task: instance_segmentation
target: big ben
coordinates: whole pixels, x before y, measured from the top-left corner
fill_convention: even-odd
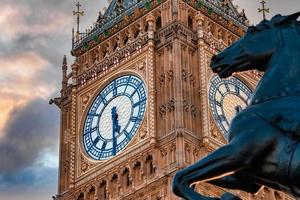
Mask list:
[[[210,60],[213,55],[230,45],[244,34],[247,28],[247,19],[244,12],[238,12],[230,0],[112,0],[104,14],[100,14],[94,26],[85,33],[75,32],[73,39],[72,54],[76,60],[69,67],[65,56],[62,67],[63,75],[61,97],[52,100],[61,110],[60,152],[58,193],[55,200],[104,200],[108,199],[141,200],[167,200],[178,199],[171,191],[172,178],[177,171],[197,161],[215,149],[227,143],[227,133],[230,122],[238,109],[242,109],[246,106],[261,75],[258,71],[253,71],[237,74],[225,80],[219,78],[209,68]],[[235,192],[244,199],[290,199],[279,192],[264,188],[258,195]],[[198,183],[194,189],[211,196],[219,196],[225,190],[203,183]]]

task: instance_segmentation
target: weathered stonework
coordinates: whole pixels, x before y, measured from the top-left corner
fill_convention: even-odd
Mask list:
[[[213,74],[209,68],[210,58],[243,35],[247,24],[240,18],[244,17],[233,9],[231,1],[213,4],[208,1],[200,5],[198,0],[149,0],[151,7],[135,7],[130,15],[125,15],[121,13],[122,19],[109,29],[105,30],[99,25],[85,34],[78,37],[73,46],[72,53],[76,58],[76,62],[71,66],[72,72],[66,75],[66,61],[63,66],[64,80],[58,104],[61,109],[61,124],[59,178],[58,194],[55,200],[102,200],[106,199],[143,200],[168,200],[177,199],[170,189],[174,172],[195,162],[220,146],[226,144],[226,140],[220,132],[212,119],[208,103],[208,94],[209,82]],[[118,76],[125,74],[134,74],[140,77],[145,82],[148,98],[146,113],[141,126],[136,135],[123,152],[111,159],[104,161],[96,161],[90,158],[84,151],[82,140],[83,125],[87,111],[93,100],[106,83]],[[273,200],[290,198],[278,192],[265,188],[256,195],[235,192],[244,199],[260,199]],[[215,196],[222,194],[225,190],[205,183],[198,183],[195,188],[204,194]],[[254,88],[261,75],[254,71],[236,75],[247,84],[250,88]],[[97,33],[99,37],[95,39],[91,39]]]

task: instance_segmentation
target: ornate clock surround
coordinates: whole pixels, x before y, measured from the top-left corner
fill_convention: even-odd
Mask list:
[[[208,87],[208,102],[210,109],[211,114],[215,124],[226,139],[228,138],[228,127],[229,129],[231,119],[239,112],[247,106],[252,94],[252,90],[249,85],[236,76],[233,76],[226,79],[220,79],[217,75],[213,75],[210,79]]]
[[[145,82],[139,77],[131,73],[126,73],[126,75],[121,75],[113,77],[111,81],[106,82],[102,88],[98,92],[96,96],[91,100],[84,124],[84,128],[82,132],[83,136],[82,140],[83,151],[95,160],[100,161],[109,159],[117,155],[118,151],[123,151],[133,139],[140,128],[145,116],[147,100],[147,92],[145,88]],[[104,122],[108,123],[107,120],[103,122],[101,122],[101,119],[105,118],[105,112],[107,108],[111,104],[115,104],[112,109],[122,109],[124,105],[131,106],[130,116],[122,116],[123,113],[119,113],[116,110],[115,116],[127,117],[126,122],[122,119],[116,119],[116,124],[120,120],[120,125],[115,125],[119,127],[119,134],[115,131],[111,131],[117,135],[115,139],[109,139],[111,133],[107,133],[107,129],[111,127],[103,127]],[[109,145],[113,146],[110,148],[116,152],[110,152],[105,148]],[[108,99],[102,94],[103,92],[112,95]],[[96,114],[101,104],[103,104],[100,113]],[[122,99],[130,102],[123,102],[123,104],[117,101]],[[92,124],[96,119],[96,126],[92,129]],[[102,141],[102,146],[100,151],[98,143]],[[138,102],[134,102],[134,98],[144,98],[142,99],[138,99]],[[118,140],[120,137],[123,138],[119,145]],[[130,130],[127,130],[130,124],[132,126]],[[96,158],[95,152],[100,157]],[[134,91],[127,91],[131,88]],[[94,153],[89,152],[92,149]],[[96,131],[97,137],[94,136]],[[139,118],[136,120],[132,119],[134,118]],[[125,83],[121,83],[122,80]],[[130,108],[126,108],[127,111]],[[94,141],[92,137],[95,137]],[[118,91],[123,90],[125,91]]]
[[[77,94],[78,94],[77,99],[78,104],[77,105],[77,112],[79,115],[77,119],[77,130],[76,139],[74,138],[79,148],[76,149],[76,154],[82,158],[76,160],[76,164],[77,168],[76,172],[76,176],[79,180],[83,179],[91,173],[95,171],[96,169],[107,168],[106,166],[109,166],[119,158],[119,156],[116,156],[110,159],[103,161],[98,161],[93,159],[85,153],[83,144],[83,140],[81,136],[84,128],[84,124],[85,118],[91,105],[93,101],[97,96],[100,91],[106,86],[106,84],[118,77],[130,74],[139,77],[143,81],[148,97],[149,93],[149,89],[147,74],[147,67],[149,64],[149,53],[148,48],[144,48],[140,50],[140,54],[137,59],[134,57],[126,62],[116,70],[112,69],[107,72],[111,75],[107,76],[103,76],[103,78],[92,80],[83,87],[78,89]],[[150,132],[147,127],[148,119],[149,112],[148,107],[150,103],[148,100],[146,104],[146,109],[144,119],[141,124],[138,131],[138,136],[136,135],[131,142],[127,146],[123,152],[127,155],[127,148],[130,152],[135,149],[136,143],[138,141],[144,141],[150,136]]]

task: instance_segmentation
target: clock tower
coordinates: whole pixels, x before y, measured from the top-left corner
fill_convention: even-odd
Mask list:
[[[231,44],[244,34],[247,27],[247,21],[244,12],[239,13],[229,0],[112,0],[104,14],[100,13],[95,25],[84,33],[77,32],[73,37],[73,44],[71,53],[76,59],[69,67],[65,56],[62,67],[63,74],[61,96],[50,101],[61,108],[61,122],[58,193],[54,199],[59,200],[106,200],[110,199],[139,200],[167,200],[178,199],[171,191],[172,178],[176,171],[197,161],[226,142],[227,132],[230,121],[238,111],[246,106],[252,91],[261,76],[258,72],[253,71],[235,75],[229,79],[223,80],[213,74],[209,67],[211,57],[215,54]],[[287,198],[283,194],[265,189],[255,196],[244,193],[237,193],[245,199],[280,199]],[[225,190],[200,182],[195,188],[205,194],[215,196],[221,194]]]

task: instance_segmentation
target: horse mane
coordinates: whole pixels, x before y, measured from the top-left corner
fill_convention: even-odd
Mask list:
[[[264,20],[259,23],[255,28],[259,31],[263,31],[263,30],[275,27],[286,25],[294,25],[299,28],[300,28],[300,22],[296,20],[299,18],[300,14],[300,12],[298,12],[287,16],[283,16],[279,14],[274,16],[271,20]]]

